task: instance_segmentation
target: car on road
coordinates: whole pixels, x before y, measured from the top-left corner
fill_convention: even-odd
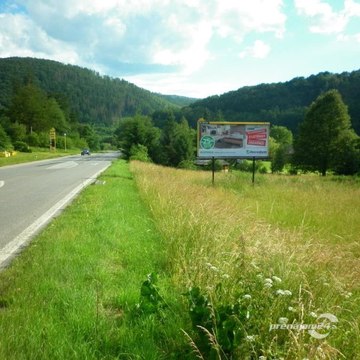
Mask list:
[[[83,149],[81,152],[82,157],[84,155],[90,155],[90,150],[88,149]]]

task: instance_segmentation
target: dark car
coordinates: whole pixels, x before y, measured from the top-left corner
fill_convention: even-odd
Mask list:
[[[84,149],[81,151],[81,155],[90,155],[90,150],[88,149]]]

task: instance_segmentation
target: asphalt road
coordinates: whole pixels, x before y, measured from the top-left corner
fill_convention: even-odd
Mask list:
[[[116,152],[100,154],[93,154],[89,156],[74,156],[5,167],[0,167],[0,267],[6,265],[13,255],[30,240],[32,236],[62,210],[84,187],[93,182],[100,173],[110,165],[112,160],[120,155]]]

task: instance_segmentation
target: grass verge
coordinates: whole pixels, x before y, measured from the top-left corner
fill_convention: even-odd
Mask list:
[[[184,343],[178,340],[182,320],[175,316],[176,303],[172,289],[164,272],[166,260],[157,231],[152,221],[147,207],[142,203],[132,176],[125,161],[118,161],[100,177],[106,184],[89,186],[71,206],[31,243],[9,268],[0,273],[0,359],[157,359],[174,357]],[[135,304],[139,304],[141,284],[152,271],[159,274],[159,283],[167,301],[167,307],[157,311],[142,312]]]
[[[355,181],[334,181],[317,177],[290,177],[258,176],[254,188],[249,183],[251,178],[232,174],[218,174],[213,188],[210,173],[167,168],[133,161],[129,169],[125,162],[119,161],[102,175],[105,184],[89,187],[62,216],[54,221],[11,267],[0,275],[0,358],[11,359],[286,359],[356,359],[360,351],[360,251],[358,238],[359,184]],[[315,334],[299,325],[321,325]],[[323,316],[330,313],[334,318]]]
[[[29,153],[25,153],[19,152],[14,156],[9,157],[5,158],[6,157],[0,157],[0,167],[10,165],[19,164],[33,161],[44,160],[64,156],[78,154],[81,152],[78,150],[69,150],[65,152],[64,150],[58,150],[55,152],[51,152],[48,150],[40,149],[36,149]]]

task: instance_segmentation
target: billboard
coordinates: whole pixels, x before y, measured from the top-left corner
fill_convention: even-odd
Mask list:
[[[270,124],[262,122],[207,122],[201,119],[198,122],[198,157],[207,158],[267,158],[269,154],[269,134]]]

